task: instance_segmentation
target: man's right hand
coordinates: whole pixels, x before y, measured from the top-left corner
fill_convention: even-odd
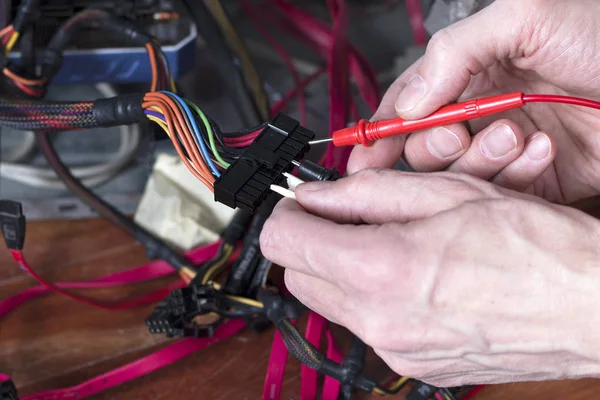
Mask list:
[[[534,94],[558,94],[594,98],[600,97],[600,36],[597,31],[600,21],[600,3],[596,0],[497,0],[494,4],[473,16],[437,33],[429,43],[425,56],[398,78],[388,91],[374,119],[402,118],[413,119],[425,117],[439,108],[454,101],[516,91]],[[528,106],[493,119],[477,120],[470,124],[471,132],[476,133],[472,138],[466,126],[457,124],[447,127],[379,141],[372,148],[356,147],[349,163],[350,173],[372,167],[391,168],[402,156],[415,170],[423,172],[442,170],[462,172],[495,182],[510,189],[525,190],[554,202],[568,203],[600,193],[600,112],[573,106],[540,104]]]

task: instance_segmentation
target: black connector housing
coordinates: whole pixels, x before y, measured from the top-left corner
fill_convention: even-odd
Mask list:
[[[427,400],[432,398],[435,394],[435,392],[439,389],[435,387],[422,382],[418,382],[407,395],[406,398],[408,400]]]
[[[6,243],[7,247],[12,250],[22,250],[24,245],[26,229],[26,222],[21,203],[9,200],[0,200],[0,227]]]
[[[280,113],[259,135],[234,163],[230,166],[216,182],[214,186],[215,200],[232,208],[238,208],[253,213],[270,194],[270,185],[280,185],[286,181],[282,174],[293,169],[292,161],[302,159],[306,153],[310,149],[309,142],[314,139],[315,134],[301,126],[299,122],[292,118]]]
[[[340,176],[339,170],[332,168],[329,169],[321,166],[309,160],[303,160],[300,164],[298,168],[298,177],[305,181],[334,181],[339,180]]]

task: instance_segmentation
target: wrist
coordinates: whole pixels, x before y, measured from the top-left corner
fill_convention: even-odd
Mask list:
[[[565,376],[569,378],[580,378],[589,377],[600,378],[600,336],[597,331],[600,326],[600,313],[599,309],[600,301],[600,221],[596,219],[573,210],[579,216],[581,230],[572,231],[574,239],[570,241],[572,249],[565,249],[561,258],[563,271],[556,277],[565,283],[561,294],[563,297],[556,300],[563,305],[561,315],[556,316],[562,327],[562,338],[557,339],[564,344],[565,350],[575,356],[578,362],[570,363],[565,363]],[[580,237],[580,241],[575,240]]]

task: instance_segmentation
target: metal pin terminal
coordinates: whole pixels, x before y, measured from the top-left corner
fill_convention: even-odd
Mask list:
[[[333,142],[333,138],[328,138],[324,139],[316,140],[308,142],[309,145],[313,145],[327,143]]]

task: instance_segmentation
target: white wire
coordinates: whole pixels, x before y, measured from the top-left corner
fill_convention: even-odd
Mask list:
[[[95,187],[115,177],[133,158],[139,145],[141,135],[139,125],[120,126],[120,146],[116,153],[106,163],[70,168],[71,173],[80,180],[86,187]],[[0,176],[15,181],[34,187],[53,189],[65,189],[64,185],[50,168],[14,163],[25,156],[15,157],[14,151],[11,155],[12,160],[5,161],[5,156],[0,164]],[[110,84],[97,84],[96,89],[105,97],[113,97],[118,94]],[[27,138],[31,137],[34,141],[34,135],[28,132]],[[20,149],[25,148],[25,144],[19,147],[19,153],[24,153]]]

